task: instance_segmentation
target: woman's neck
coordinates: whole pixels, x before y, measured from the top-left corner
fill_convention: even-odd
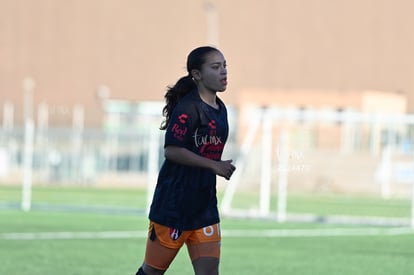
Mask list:
[[[201,99],[207,104],[216,109],[220,108],[219,107],[216,100],[216,93],[214,92],[207,91],[203,90],[199,90],[199,94]]]

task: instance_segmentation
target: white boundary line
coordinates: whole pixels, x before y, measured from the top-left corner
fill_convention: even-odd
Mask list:
[[[414,234],[414,230],[410,228],[333,228],[329,229],[286,229],[252,230],[235,230],[223,231],[223,236],[226,237],[276,237],[280,238],[285,237],[313,237],[348,236],[374,236],[395,235],[399,235]]]
[[[145,238],[148,231],[107,231],[105,232],[49,232],[27,233],[4,233],[0,234],[0,239],[13,240],[44,240],[48,239],[52,240],[65,239],[112,239],[135,238]]]
[[[222,230],[222,237],[254,238],[270,238],[315,237],[331,237],[335,236],[339,237],[358,236],[382,236],[405,235],[414,235],[414,230],[410,228],[401,227],[397,228],[343,228],[321,229],[278,229],[252,230],[248,229],[240,230]],[[147,231],[107,231],[105,232],[49,232],[27,233],[0,233],[0,240],[51,240],[74,239],[114,239],[137,238],[147,238]]]

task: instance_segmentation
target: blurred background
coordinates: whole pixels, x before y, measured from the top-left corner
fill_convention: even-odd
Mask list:
[[[0,0],[0,185],[23,186],[22,207],[30,210],[30,189],[34,186],[68,186],[126,188],[144,188],[151,193],[162,158],[163,132],[158,129],[162,119],[163,98],[166,88],[184,75],[187,54],[194,48],[203,45],[214,45],[223,52],[228,62],[229,87],[221,96],[229,108],[231,134],[225,158],[234,158],[238,170],[230,182],[219,180],[222,214],[262,217],[275,217],[281,221],[288,219],[311,219],[322,215],[303,208],[295,214],[295,198],[303,196],[359,196],[386,200],[394,198],[404,199],[404,213],[396,218],[391,212],[385,222],[409,224],[411,199],[414,174],[413,144],[414,76],[414,35],[412,31],[414,2],[406,0],[363,0],[353,1],[331,0],[261,0],[257,1],[191,0],[159,1],[115,0]],[[345,214],[330,212],[330,202],[322,206],[324,215]],[[256,198],[248,200],[238,204],[237,199],[247,193]]]

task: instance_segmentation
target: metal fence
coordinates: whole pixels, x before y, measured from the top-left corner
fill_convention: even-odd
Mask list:
[[[395,115],[363,114],[353,111],[306,110],[302,109],[275,109],[252,108],[249,112],[250,121],[243,121],[236,109],[229,107],[231,133],[224,157],[234,159],[237,169],[230,183],[219,180],[219,187],[224,193],[221,209],[224,214],[242,213],[265,217],[276,214],[281,221],[288,214],[286,205],[290,194],[298,193],[315,194],[368,194],[386,199],[395,195],[410,198],[414,179],[414,115]],[[121,110],[107,105],[105,122],[102,128],[83,128],[78,122],[69,127],[44,127],[40,124],[27,124],[23,127],[11,127],[5,122],[0,130],[0,183],[6,184],[15,183],[24,185],[29,178],[33,183],[97,185],[111,177],[115,185],[122,182],[121,178],[133,178],[137,185],[137,176],[141,176],[150,193],[162,160],[163,131],[158,130],[162,117],[158,114],[162,106],[160,102],[135,103]],[[257,201],[242,209],[236,209],[234,202],[242,192],[257,194]],[[277,196],[277,203],[272,206],[272,196]],[[30,174],[24,173],[30,167]]]

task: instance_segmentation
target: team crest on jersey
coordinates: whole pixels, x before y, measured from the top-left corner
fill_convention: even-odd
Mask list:
[[[182,233],[182,231],[177,229],[171,228],[170,227],[169,231],[171,239],[175,241],[179,238]]]

